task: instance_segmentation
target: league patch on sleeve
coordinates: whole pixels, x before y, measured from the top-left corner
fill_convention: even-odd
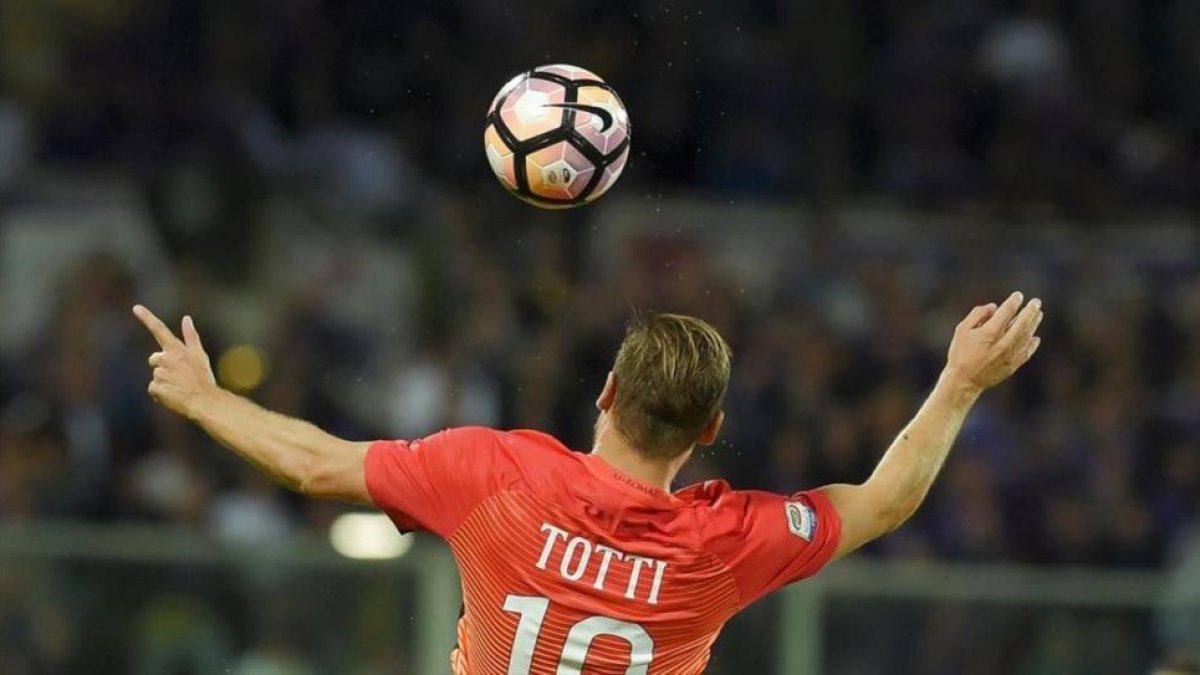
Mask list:
[[[817,517],[813,509],[801,502],[785,502],[785,511],[789,530],[792,534],[810,542],[817,527]]]

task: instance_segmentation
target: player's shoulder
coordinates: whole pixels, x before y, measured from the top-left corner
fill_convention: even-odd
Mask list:
[[[727,481],[720,479],[713,479],[689,485],[674,492],[674,496],[682,502],[694,509],[711,514],[722,513],[736,508],[739,503],[746,499],[748,491],[734,489]]]
[[[489,442],[494,444],[499,453],[512,464],[531,469],[577,463],[577,455],[554,436],[543,432],[527,429],[502,430],[488,429]]]
[[[458,447],[469,447],[489,450],[506,449],[545,453],[550,455],[569,453],[567,448],[553,436],[539,431],[522,429],[512,430],[503,430],[490,427],[476,426],[460,426],[444,429],[424,439],[412,441],[414,445],[432,442],[451,444]]]
[[[695,514],[703,550],[719,559],[736,578],[743,606],[782,586],[815,574],[828,562],[836,551],[840,534],[840,522],[827,496],[819,489],[787,494],[758,490],[735,490],[723,481],[710,481],[679,491],[680,500],[688,500]]]
[[[516,429],[507,431],[492,431],[501,437],[504,442],[515,448],[519,448],[529,451],[543,453],[550,455],[566,456],[575,454],[555,437],[547,433],[529,429]]]
[[[726,480],[706,480],[675,491],[674,496],[693,517],[698,536],[705,540],[735,531],[744,526],[744,521],[749,511],[750,492],[733,488]]]
[[[797,535],[803,537],[813,521],[813,509],[809,502],[809,493],[786,495],[760,490],[735,489],[725,480],[709,480],[680,489],[674,494],[692,512],[701,539],[712,545],[727,543],[737,546],[742,541],[748,531],[761,527],[764,517],[780,528],[793,530]]]
[[[473,446],[482,456],[478,459],[495,468],[510,469],[510,477],[520,477],[528,480],[547,473],[559,474],[563,471],[581,470],[578,453],[573,452],[554,436],[540,431],[526,429],[502,430],[485,427],[460,427],[443,432],[458,435],[460,443]]]

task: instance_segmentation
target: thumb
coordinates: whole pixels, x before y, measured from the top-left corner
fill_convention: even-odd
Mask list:
[[[187,314],[182,321],[182,334],[185,345],[203,350],[201,339],[191,316]]]

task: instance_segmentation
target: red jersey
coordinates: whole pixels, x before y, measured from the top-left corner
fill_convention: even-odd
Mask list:
[[[364,476],[373,501],[403,530],[426,530],[445,538],[455,555],[463,583],[464,613],[458,627],[458,648],[451,659],[454,674],[564,675],[582,673],[640,675],[702,673],[707,663],[711,646],[725,622],[744,607],[780,587],[813,574],[828,562],[838,545],[841,523],[829,500],[819,491],[785,495],[732,489],[723,481],[709,481],[672,494],[623,475],[596,456],[572,452],[549,435],[528,431],[501,432],[483,428],[457,428],[417,441],[381,441],[370,446]]]

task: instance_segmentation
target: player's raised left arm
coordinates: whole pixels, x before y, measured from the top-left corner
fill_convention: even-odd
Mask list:
[[[311,424],[267,410],[218,386],[198,333],[190,317],[183,318],[180,340],[157,316],[139,304],[132,310],[162,348],[149,357],[154,376],[147,390],[154,400],[168,409],[196,423],[216,440],[288,488],[315,497],[337,499],[364,504],[371,504],[364,477],[364,460],[369,444],[346,441],[331,435]]]
[[[1034,334],[1042,318],[1041,301],[1034,299],[1022,308],[1023,296],[1014,292],[1004,303],[978,306],[957,326],[949,350],[946,366],[933,390],[917,414],[895,439],[868,480],[859,485],[832,485],[821,488],[832,502],[842,522],[842,536],[834,558],[840,557],[897,528],[912,516],[923,501],[947,457],[971,408],[983,392],[1005,380],[1032,357],[1041,342]]]

